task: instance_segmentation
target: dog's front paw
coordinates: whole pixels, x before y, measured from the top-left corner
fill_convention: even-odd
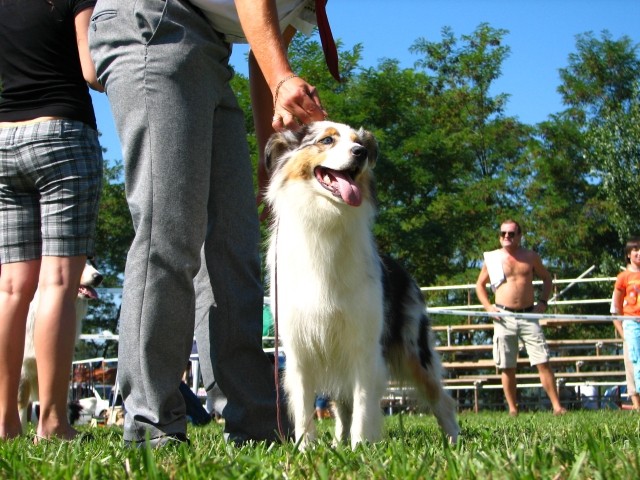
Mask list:
[[[315,446],[316,440],[315,435],[305,434],[299,438],[296,438],[296,442],[297,448],[301,451],[307,451],[311,449]]]

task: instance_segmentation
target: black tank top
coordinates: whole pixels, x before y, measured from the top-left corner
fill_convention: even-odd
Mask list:
[[[82,74],[76,39],[74,18],[76,14],[95,5],[96,0],[0,0],[0,121],[22,121],[44,116],[55,116],[81,121],[96,129],[96,120],[88,87]]]

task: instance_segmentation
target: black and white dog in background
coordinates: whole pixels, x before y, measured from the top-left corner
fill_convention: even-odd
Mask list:
[[[316,393],[328,393],[334,401],[336,412],[336,442],[349,440],[354,448],[359,442],[380,440],[382,431],[382,411],[380,405],[389,377],[412,383],[421,398],[427,402],[449,440],[455,442],[459,433],[455,403],[441,385],[441,362],[433,347],[433,336],[425,310],[425,304],[417,284],[395,261],[378,256],[371,228],[376,213],[373,172],[378,152],[377,142],[369,132],[333,122],[323,121],[304,126],[300,131],[277,133],[270,138],[266,150],[267,166],[272,175],[267,197],[273,216],[268,258],[272,304],[287,359],[284,383],[295,428],[295,437],[303,447],[315,439],[314,400]]]
[[[40,296],[37,290],[28,311],[23,361],[18,394],[18,405],[21,422],[24,430],[28,421],[28,407],[30,402],[38,400],[38,377],[34,343],[34,334],[36,315],[40,301]],[[75,337],[77,342],[82,330],[82,322],[87,313],[89,300],[99,298],[95,289],[102,283],[103,276],[91,263],[87,261],[82,274],[76,302],[76,328]],[[73,407],[70,412],[77,415]]]

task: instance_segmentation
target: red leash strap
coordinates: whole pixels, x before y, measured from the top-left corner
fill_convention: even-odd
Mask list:
[[[272,283],[272,289],[271,294],[273,305],[272,311],[274,322],[274,379],[276,391],[276,420],[279,435],[282,443],[285,443],[286,439],[282,425],[282,418],[280,392],[279,357],[278,305],[278,287],[277,266],[278,262],[277,253],[278,224],[276,224],[275,232],[274,265],[274,277]]]
[[[323,50],[328,68],[333,77],[339,82],[341,82],[338,63],[338,57],[337,50],[328,19],[326,11],[326,0],[315,0],[317,22]]]

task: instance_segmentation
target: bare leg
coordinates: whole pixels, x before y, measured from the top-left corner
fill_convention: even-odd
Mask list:
[[[18,413],[17,397],[25,340],[26,321],[29,305],[36,289],[40,259],[31,261],[3,264],[0,279],[0,439],[9,439],[21,435],[21,425]]]
[[[76,315],[75,308],[78,286],[86,259],[83,255],[74,257],[43,257],[39,283],[40,295],[39,307],[36,316],[34,343],[36,353],[39,383],[40,414],[37,435],[43,438],[58,437],[64,439],[72,439],[77,435],[77,431],[71,427],[68,420],[67,407],[69,380],[76,336]]]
[[[640,410],[640,396],[637,392],[636,394],[631,395],[631,399],[634,411],[635,410]]]
[[[560,415],[566,413],[566,409],[561,406],[555,383],[555,377],[547,361],[546,363],[538,364],[537,367],[539,372],[542,385],[548,396],[552,404],[554,415]]]
[[[517,391],[516,368],[507,368],[502,370],[501,375],[502,384],[510,415],[515,416],[518,414],[517,397]]]

